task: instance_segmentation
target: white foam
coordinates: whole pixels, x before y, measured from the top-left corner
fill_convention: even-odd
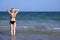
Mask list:
[[[60,30],[60,28],[46,28],[48,29],[59,30]]]

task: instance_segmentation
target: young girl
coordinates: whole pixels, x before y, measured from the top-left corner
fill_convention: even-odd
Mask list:
[[[16,28],[16,19],[15,21],[16,14],[20,11],[18,9],[12,8],[10,9],[8,9],[8,10],[10,17],[10,31],[11,35],[15,35],[15,34],[16,30],[15,32]]]

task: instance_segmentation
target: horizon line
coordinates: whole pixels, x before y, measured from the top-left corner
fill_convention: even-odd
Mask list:
[[[60,12],[60,11],[18,11],[21,12]],[[1,12],[8,12],[6,11],[0,11]]]

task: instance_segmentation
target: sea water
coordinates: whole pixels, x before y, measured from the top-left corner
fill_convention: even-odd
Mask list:
[[[19,12],[16,17],[17,28],[19,29],[22,28],[28,28],[26,29],[30,28],[41,29],[50,29],[59,30],[60,28],[60,12]],[[7,12],[0,12],[0,26],[4,26],[8,27],[9,26],[10,18],[9,13]]]
[[[9,25],[9,22],[10,22],[10,17],[9,17],[9,13],[8,12],[0,12],[0,40],[60,40],[60,12],[19,12],[16,17],[17,28],[15,29],[18,31],[17,33],[16,36],[9,36],[8,32],[6,33],[5,31],[10,30],[10,28],[9,27],[10,25]],[[4,30],[2,31],[2,30]],[[4,32],[3,32],[4,31]]]

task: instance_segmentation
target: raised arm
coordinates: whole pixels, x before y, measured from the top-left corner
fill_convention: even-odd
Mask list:
[[[16,9],[15,11],[16,15],[19,11],[19,9]]]
[[[10,13],[9,14],[11,13],[10,10],[11,9],[6,10]]]

